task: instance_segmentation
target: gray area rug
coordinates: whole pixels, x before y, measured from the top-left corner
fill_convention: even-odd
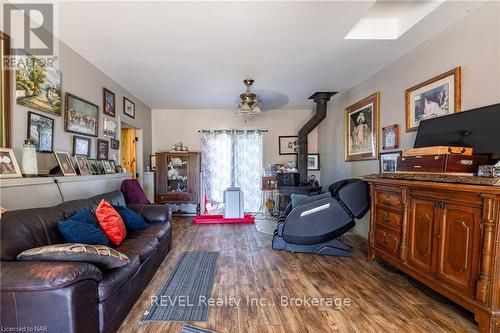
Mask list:
[[[216,274],[219,252],[183,252],[167,281],[160,290],[156,297],[152,297],[150,309],[145,312],[142,322],[157,321],[180,321],[199,322],[208,320],[208,306],[207,302],[212,294],[215,272]]]
[[[194,326],[190,325],[186,323],[179,333],[217,333],[217,332],[210,330]]]

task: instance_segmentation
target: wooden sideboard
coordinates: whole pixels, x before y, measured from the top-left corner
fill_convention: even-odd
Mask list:
[[[371,184],[371,214],[369,238],[369,260],[379,258],[399,269],[474,313],[482,333],[500,333],[500,186],[472,185],[385,178],[375,175],[364,178]]]

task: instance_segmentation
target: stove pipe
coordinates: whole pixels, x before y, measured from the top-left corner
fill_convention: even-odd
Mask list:
[[[307,99],[313,99],[316,104],[316,112],[314,116],[299,130],[298,137],[298,170],[300,174],[300,184],[307,184],[308,182],[307,168],[308,142],[308,134],[315,128],[326,118],[327,113],[327,104],[331,97],[337,93],[335,92],[317,92]]]

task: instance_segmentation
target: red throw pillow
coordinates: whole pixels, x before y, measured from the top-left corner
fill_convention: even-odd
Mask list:
[[[118,245],[125,239],[126,235],[126,228],[124,223],[121,217],[117,211],[108,202],[103,199],[100,203],[96,211],[96,217],[101,227],[106,235],[114,245]]]

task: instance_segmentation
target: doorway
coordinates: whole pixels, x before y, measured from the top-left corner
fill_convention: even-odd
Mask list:
[[[138,179],[137,164],[137,149],[136,145],[137,141],[136,129],[131,127],[126,127],[126,125],[122,123],[121,136],[121,160],[122,166],[127,172],[131,174],[133,179]]]

